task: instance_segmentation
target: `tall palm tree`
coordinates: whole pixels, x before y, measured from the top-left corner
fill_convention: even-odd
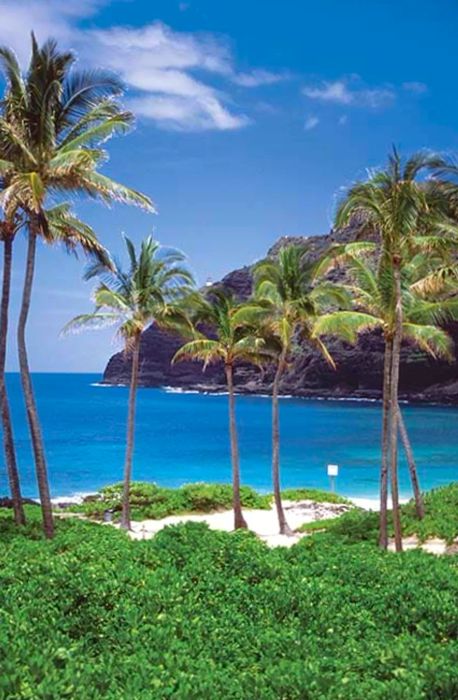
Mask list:
[[[388,437],[391,373],[392,369],[393,337],[396,327],[396,314],[393,310],[392,268],[383,255],[377,262],[374,244],[364,244],[354,243],[332,248],[327,259],[322,266],[322,270],[332,264],[341,264],[345,268],[346,282],[341,285],[353,298],[354,310],[338,311],[323,315],[316,323],[316,332],[320,335],[335,335],[352,344],[356,343],[358,334],[369,329],[378,328],[382,330],[385,344],[383,398],[380,531],[379,543],[383,549],[387,546]],[[452,343],[450,337],[438,324],[458,318],[458,297],[444,297],[440,294],[425,299],[418,291],[442,263],[442,257],[419,253],[401,264],[402,339],[423,350],[433,357],[451,359],[452,353]],[[398,403],[395,404],[397,424],[407,457],[418,517],[422,518],[425,513],[413,454],[406,428]]]
[[[394,148],[389,157],[386,169],[370,172],[367,180],[351,186],[339,206],[336,217],[336,226],[344,226],[356,215],[362,231],[366,232],[371,229],[379,235],[381,246],[381,259],[390,276],[388,292],[391,296],[392,332],[385,355],[382,451],[381,490],[382,496],[382,517],[386,520],[386,499],[383,494],[386,490],[386,473],[390,470],[396,550],[402,551],[402,537],[399,510],[398,465],[398,396],[400,353],[403,330],[403,314],[401,280],[403,262],[423,245],[439,244],[442,233],[448,229],[449,193],[437,182],[424,180],[428,174],[442,172],[449,164],[440,156],[425,152],[415,154],[404,162]],[[386,527],[382,527],[380,546],[386,547]],[[421,237],[426,239],[422,244]]]
[[[194,326],[208,329],[208,333],[199,333],[199,337],[184,344],[176,353],[172,362],[188,359],[204,361],[204,369],[210,363],[223,362],[228,391],[229,409],[229,425],[232,471],[234,529],[248,528],[242,512],[240,489],[240,464],[235,405],[234,378],[234,367],[238,362],[243,361],[260,364],[270,356],[267,343],[259,337],[246,320],[250,313],[245,304],[238,303],[234,296],[223,288],[213,288],[205,297],[200,294],[194,295],[191,301],[191,316]]]
[[[258,315],[259,324],[268,334],[276,338],[280,348],[276,360],[276,367],[272,387],[272,476],[274,495],[279,524],[280,533],[289,535],[293,533],[286,520],[281,498],[280,477],[280,457],[279,394],[280,382],[291,358],[292,353],[299,339],[310,346],[318,350],[330,365],[335,366],[332,358],[325,345],[314,332],[315,324],[321,312],[335,302],[344,303],[338,288],[327,282],[316,283],[316,266],[308,261],[308,249],[294,244],[281,249],[276,259],[262,261],[254,269],[255,297],[253,304],[253,313]]]
[[[3,267],[2,286],[0,306],[0,404],[3,433],[4,454],[13,508],[14,520],[17,525],[25,525],[25,515],[22,498],[13,431],[10,408],[6,384],[5,372],[6,368],[6,350],[9,320],[9,307],[12,267],[13,247],[13,240],[21,224],[20,220],[16,219],[15,221],[2,221],[0,225],[0,239],[3,244]]]
[[[4,259],[0,319],[0,394],[5,458],[12,499],[15,522],[21,525],[25,523],[25,515],[23,506],[11,416],[5,378],[6,343],[7,339],[13,246],[14,239],[23,224],[23,217],[18,216],[13,223],[3,222],[0,228],[4,251]],[[62,243],[68,251],[76,253],[80,249],[102,262],[106,262],[108,258],[106,251],[98,241],[92,229],[77,218],[72,212],[69,204],[62,204],[51,209],[46,212],[48,223],[48,243]],[[47,511],[47,517],[52,517],[52,513]],[[47,507],[46,498],[43,506]]]
[[[45,536],[52,537],[53,527],[45,453],[30,373],[25,336],[33,284],[37,237],[49,240],[49,224],[44,210],[47,199],[66,194],[84,194],[107,202],[120,201],[136,204],[150,210],[152,204],[148,198],[115,182],[97,171],[107,155],[101,144],[112,136],[126,131],[132,122],[132,115],[121,110],[118,101],[122,87],[117,79],[100,71],[80,72],[73,69],[74,55],[70,52],[59,52],[54,41],[49,39],[40,49],[32,35],[32,54],[27,73],[23,76],[15,55],[8,48],[0,48],[0,66],[7,83],[7,89],[0,117],[0,148],[3,158],[0,162],[0,173],[8,184],[0,195],[0,202],[7,218],[12,218],[19,209],[26,214],[28,227],[28,244],[23,292],[17,332],[19,363],[43,512]]]
[[[117,324],[119,336],[123,339],[126,354],[131,354],[132,362],[128,409],[126,449],[124,467],[121,526],[130,530],[130,491],[134,443],[136,398],[138,383],[141,334],[152,322],[162,327],[182,330],[187,328],[187,319],[179,304],[194,282],[192,275],[184,265],[185,256],[177,250],[162,248],[151,236],[143,240],[138,254],[132,241],[125,236],[125,242],[129,259],[129,268],[126,272],[119,263],[113,261],[109,267],[104,264],[96,263],[87,270],[86,279],[98,277],[100,282],[94,293],[95,311],[78,316],[68,323],[63,332],[73,331],[83,328],[98,328]]]

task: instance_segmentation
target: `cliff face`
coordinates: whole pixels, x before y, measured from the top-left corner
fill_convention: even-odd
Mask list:
[[[383,363],[383,341],[379,333],[371,332],[362,335],[356,348],[332,339],[328,344],[338,368],[333,371],[316,352],[305,347],[299,349],[282,383],[282,393],[300,396],[379,398],[381,394]],[[142,336],[140,355],[140,381],[143,386],[168,386],[207,391],[223,390],[224,386],[223,368],[218,365],[209,366],[203,373],[201,364],[194,362],[182,362],[172,367],[169,362],[182,342],[179,337],[162,331],[153,325]],[[406,345],[402,351],[400,382],[400,394],[402,398],[425,402],[458,403],[458,362],[450,364],[442,361],[434,361],[423,353]],[[283,244],[308,241],[312,257],[321,255],[332,243],[353,240],[356,234],[352,226],[339,231],[331,231],[329,235],[306,238],[282,238],[268,251],[268,255],[274,255]],[[250,366],[240,365],[235,371],[235,381],[239,391],[245,393],[264,393],[269,391],[272,379],[272,370],[262,372]],[[128,384],[130,377],[130,358],[121,352],[111,356],[104,373],[104,382]],[[221,282],[241,298],[247,298],[251,292],[252,282],[250,267],[245,267],[228,274]],[[458,344],[458,323],[450,326],[448,330]]]

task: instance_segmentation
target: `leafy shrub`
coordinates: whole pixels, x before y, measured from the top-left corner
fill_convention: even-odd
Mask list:
[[[144,482],[133,482],[131,486],[131,516],[133,520],[152,519],[160,519],[169,515],[189,513],[208,513],[214,511],[229,509],[232,507],[232,486],[228,484],[195,483],[187,484],[175,489],[161,487],[154,483]],[[92,517],[101,518],[106,510],[113,510],[116,519],[121,511],[122,482],[102,488],[99,493],[87,497],[82,504],[70,506],[68,510],[75,512],[81,512]],[[285,490],[282,494],[283,498],[290,500],[313,500],[317,502],[348,503],[348,500],[336,494],[315,489],[298,488]],[[248,486],[241,486],[241,498],[243,507],[249,508],[270,509],[272,501],[272,494],[260,494]]]
[[[204,513],[232,508],[232,487],[228,484],[218,484],[196,483],[184,485],[175,489],[161,487],[153,483],[143,482],[133,482],[131,486],[131,515],[133,520],[152,519],[159,519],[169,515],[198,512]],[[98,494],[86,498],[82,504],[71,506],[69,510],[100,518],[106,510],[112,510],[117,515],[121,511],[122,482],[102,488]],[[259,494],[248,486],[241,486],[241,498],[243,507],[267,509],[270,507],[271,497]]]
[[[458,575],[456,558],[435,557],[416,551],[399,555],[383,553],[366,542],[347,547],[341,539],[318,536],[304,539],[291,549],[269,549],[252,534],[215,532],[198,522],[163,529],[152,541],[131,541],[123,532],[80,521],[58,521],[56,538],[51,541],[38,540],[16,533],[3,515],[0,519],[0,697],[15,700],[91,700],[128,698],[132,700],[199,700],[204,699],[319,700],[450,700],[458,696]],[[31,522],[27,535],[36,527]]]
[[[420,521],[416,518],[414,501],[412,501],[402,507],[402,521],[403,529],[406,534],[416,534],[422,540],[436,536],[451,542],[458,537],[458,482],[434,489],[424,494],[425,517]]]
[[[453,483],[448,485],[434,489],[424,494],[425,517],[421,521],[417,517],[415,511],[415,504],[413,500],[401,507],[402,530],[404,535],[417,535],[422,542],[431,537],[438,537],[450,543],[458,537],[458,483]],[[337,518],[303,525],[298,530],[306,532],[318,529],[325,529],[334,536],[341,537],[350,542],[358,542],[365,541],[376,542],[378,538],[379,514],[355,508]],[[390,537],[394,534],[391,512],[388,512],[388,524]]]
[[[186,509],[190,511],[210,512],[213,510],[224,510],[232,507],[232,486],[228,484],[189,484],[181,487]],[[241,486],[240,491],[242,506],[249,508],[259,508],[264,509],[270,507],[270,497],[257,494],[254,490],[247,486]]]
[[[298,501],[303,500],[311,500],[315,502],[322,503],[349,504],[351,503],[348,499],[335,493],[317,489],[303,488],[293,488],[282,491],[282,497],[286,500]]]

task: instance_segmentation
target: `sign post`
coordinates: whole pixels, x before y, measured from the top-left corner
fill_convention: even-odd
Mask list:
[[[330,489],[333,494],[335,491],[335,480],[338,475],[339,471],[339,469],[338,465],[334,464],[328,464],[327,467],[327,473],[330,480]]]

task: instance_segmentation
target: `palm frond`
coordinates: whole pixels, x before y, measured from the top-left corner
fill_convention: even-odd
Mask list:
[[[338,307],[342,309],[350,309],[352,305],[352,296],[348,287],[331,282],[322,282],[312,289],[309,296],[312,303],[311,312],[315,304],[317,305],[317,309],[326,309],[332,306]]]
[[[83,330],[91,329],[96,330],[105,328],[114,325],[119,322],[119,314],[111,312],[92,312],[94,313],[82,314],[75,317],[65,325],[61,332],[62,335],[81,332]]]
[[[150,198],[137,191],[127,187],[97,172],[90,172],[90,171],[81,176],[81,187],[87,188],[88,193],[92,192],[94,196],[98,196],[103,199],[108,203],[114,201],[136,205],[150,212],[155,212],[155,208]]]
[[[429,324],[442,325],[451,321],[458,321],[458,298],[452,298],[436,301],[432,301],[416,300],[408,314],[408,319],[416,324]]]
[[[362,257],[375,252],[376,248],[375,243],[364,241],[357,241],[349,243],[332,245],[325,255],[318,262],[315,269],[315,277],[318,278],[323,276],[336,267],[345,266],[348,261]]]
[[[443,330],[436,326],[420,325],[409,323],[403,323],[403,337],[408,340],[430,355],[435,359],[440,358],[446,359],[450,361],[453,359],[453,342],[449,335]]]
[[[325,343],[318,337],[312,337],[311,342],[312,346],[316,348],[325,360],[329,366],[336,370],[336,364],[334,360]]]
[[[96,124],[89,127],[83,130],[72,138],[65,141],[59,149],[60,154],[73,150],[94,145],[95,144],[99,145],[105,142],[112,137],[126,133],[131,126],[133,118],[132,114],[128,112],[120,112],[112,116],[110,116]]]
[[[175,354],[171,361],[172,365],[179,361],[188,360],[192,360],[203,361],[205,368],[208,364],[224,358],[224,352],[219,342],[218,341],[205,338],[191,341],[182,346]]]
[[[313,335],[316,339],[326,335],[337,337],[351,344],[356,344],[359,334],[365,331],[383,326],[382,320],[368,314],[354,311],[337,311],[320,316],[316,321],[313,328]]]

